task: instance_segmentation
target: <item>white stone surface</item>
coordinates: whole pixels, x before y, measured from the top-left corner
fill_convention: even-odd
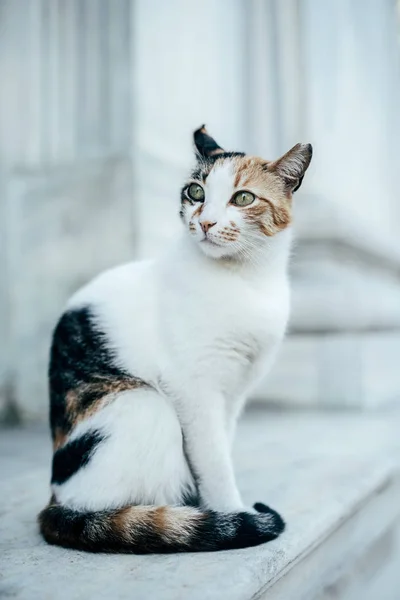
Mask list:
[[[306,332],[320,331],[324,332],[400,328],[400,243],[397,235],[391,235],[371,226],[366,215],[357,215],[351,205],[345,212],[328,197],[302,193],[300,189],[299,195],[294,198],[295,216],[294,221],[295,241],[291,268],[293,285],[292,330]]]
[[[0,432],[1,513],[0,522],[0,595],[25,600],[79,600],[89,598],[184,600],[248,600],[261,597],[267,600],[295,600],[348,599],[343,590],[357,593],[350,600],[373,597],[365,594],[378,580],[381,600],[396,600],[400,582],[398,569],[393,569],[393,561],[399,561],[399,546],[388,544],[385,532],[392,531],[400,515],[400,492],[398,485],[400,449],[398,412],[378,417],[351,414],[275,413],[251,410],[240,426],[235,452],[240,487],[247,503],[262,499],[281,511],[287,522],[287,531],[277,541],[252,549],[219,553],[161,556],[93,555],[46,546],[38,534],[34,517],[48,498],[50,443],[46,432],[9,430]]]
[[[112,0],[112,2],[48,0],[0,0],[0,21],[3,29],[0,38],[0,78],[2,92],[0,110],[0,162],[3,167],[21,166],[39,169],[85,159],[116,155],[128,155],[131,149],[132,137],[131,118],[133,107],[130,75],[132,62],[131,47],[131,17],[133,2],[129,0]]]
[[[0,340],[3,340],[0,344],[0,415],[3,413],[5,405],[5,388],[8,363],[7,356],[7,347],[9,338],[7,313],[8,315],[8,297],[7,292],[8,276],[6,260],[6,233],[4,224],[5,220],[4,204],[0,201]],[[0,198],[5,196],[5,179],[2,171],[0,168]]]
[[[340,332],[396,329],[400,332],[400,277],[396,271],[382,268],[380,264],[369,264],[355,252],[337,245],[330,247],[326,242],[322,244],[305,244],[294,259],[293,272],[293,284],[292,331],[301,332]]]
[[[132,204],[132,84],[131,21],[134,3],[129,0],[115,0],[111,2],[47,0],[0,0],[0,86],[2,90],[0,109],[0,420],[8,411],[11,398],[23,418],[47,419],[46,358],[50,330],[55,318],[71,291],[101,269],[131,258],[133,221],[126,203]]]
[[[124,159],[110,159],[98,161],[89,161],[68,167],[30,172],[15,172],[9,175],[5,200],[9,245],[7,255],[8,283],[6,291],[11,309],[6,316],[10,332],[7,348],[8,362],[20,413],[23,419],[45,419],[48,411],[48,399],[46,375],[51,332],[67,300],[74,291],[102,270],[131,259],[135,250],[135,238],[134,209],[132,199],[132,174],[131,161]]]
[[[379,409],[400,403],[400,373],[398,367],[398,358],[400,354],[400,331],[377,331],[297,334],[288,336],[285,340],[270,374],[262,381],[253,395],[254,399],[280,406],[327,408],[340,407],[364,409]]]

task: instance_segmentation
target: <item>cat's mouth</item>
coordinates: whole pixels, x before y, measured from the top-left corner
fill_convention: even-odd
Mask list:
[[[210,239],[209,237],[205,236],[201,241],[201,243],[207,243],[213,246],[220,247],[222,245]]]

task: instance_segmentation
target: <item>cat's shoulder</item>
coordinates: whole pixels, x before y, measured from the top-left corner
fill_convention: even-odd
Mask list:
[[[68,309],[75,308],[84,305],[107,301],[107,298],[115,297],[119,294],[125,294],[134,289],[138,282],[138,279],[145,277],[147,273],[151,271],[152,260],[143,260],[139,261],[134,261],[119,265],[104,271],[95,277],[85,285],[76,291],[69,300],[67,304]]]

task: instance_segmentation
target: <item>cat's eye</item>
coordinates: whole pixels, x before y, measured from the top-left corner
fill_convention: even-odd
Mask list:
[[[205,197],[204,190],[199,184],[194,183],[190,184],[187,190],[188,197],[195,201],[199,201],[203,202]]]
[[[249,205],[253,203],[255,199],[255,195],[250,192],[246,191],[241,191],[236,193],[233,197],[231,201],[234,204],[240,207],[244,207]]]

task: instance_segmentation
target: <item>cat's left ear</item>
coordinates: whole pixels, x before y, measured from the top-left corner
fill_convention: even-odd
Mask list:
[[[223,154],[225,152],[208,133],[204,124],[203,126],[196,130],[193,135],[194,139],[194,143],[196,148],[197,153],[202,157],[206,158],[215,156],[219,154]]]
[[[285,181],[288,191],[293,192],[297,191],[301,185],[305,173],[311,161],[313,150],[311,144],[302,144],[298,143],[278,160],[268,164],[268,171],[274,172]]]

